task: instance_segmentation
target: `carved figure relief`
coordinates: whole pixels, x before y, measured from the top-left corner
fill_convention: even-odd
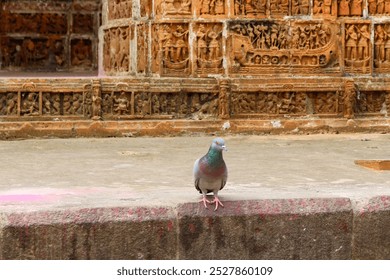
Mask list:
[[[73,19],[72,24],[73,29],[73,33],[85,34],[89,34],[94,33],[94,19],[93,14],[74,14],[72,15]]]
[[[129,71],[129,56],[130,32],[130,28],[125,26],[123,27],[118,27],[105,30],[104,39],[104,68],[107,71],[125,72]]]
[[[338,15],[341,16],[361,16],[363,12],[363,0],[338,0]]]
[[[134,103],[135,110],[135,114],[139,116],[144,117],[151,114],[151,98],[149,93],[141,92],[143,93],[139,93],[135,94]]]
[[[35,116],[39,115],[39,93],[37,92],[22,92],[21,95],[21,102],[20,115],[23,116]]]
[[[92,44],[90,40],[82,39],[75,39],[77,40],[72,40],[71,45],[71,62],[73,66],[77,66],[81,67],[83,66],[90,67],[92,63]]]
[[[63,96],[63,114],[66,115],[83,115],[83,94],[81,93],[65,93]]]
[[[310,9],[310,0],[292,0],[291,3],[291,15],[309,15]]]
[[[201,119],[214,117],[218,116],[219,108],[218,109],[219,103],[218,95],[214,94],[196,93],[192,93],[190,94],[189,95],[189,102],[190,112],[191,118],[197,119]]]
[[[155,3],[156,11],[156,15],[164,17],[165,16],[189,16],[191,15],[192,7],[192,0],[156,0]]]
[[[256,21],[243,23],[239,22],[231,24],[229,28],[230,32],[230,40],[232,51],[230,57],[231,67],[231,72],[240,73],[255,73],[261,70],[255,70],[263,67],[261,74],[266,69],[272,70],[277,68],[278,72],[289,69],[290,66],[313,69],[327,67],[338,71],[337,57],[333,55],[337,49],[337,40],[336,32],[333,25],[322,23],[297,23],[292,25],[282,24],[272,21]]]
[[[65,54],[62,40],[52,40],[36,38],[15,39],[7,38],[3,38],[1,50],[3,63],[2,67],[20,68],[29,69],[48,67],[50,69],[55,68],[53,69],[64,67],[65,58]]]
[[[317,15],[326,16],[336,15],[334,7],[335,6],[337,1],[333,0],[313,0],[313,5],[312,12],[313,10],[313,15]]]
[[[389,15],[390,13],[390,1],[388,0],[368,0],[368,10],[370,15]]]
[[[201,17],[208,17],[212,16],[212,17],[224,15],[226,11],[225,0],[199,0],[197,7],[197,14]]]
[[[345,68],[347,72],[352,73],[366,73],[370,72],[371,51],[370,32],[369,24],[346,24],[345,27]]]
[[[106,108],[108,108],[107,113],[111,111],[114,115],[119,115],[117,116],[125,115],[129,115],[132,113],[131,106],[131,93],[128,93],[123,90],[121,90],[119,94],[113,92],[109,98],[106,96],[104,99],[103,103]],[[106,101],[108,101],[108,104],[105,104]],[[113,106],[110,108],[108,107]]]
[[[374,67],[377,72],[381,72],[388,71],[390,67],[390,23],[380,24],[375,25],[374,30]]]
[[[341,100],[343,111],[342,109],[343,115],[344,117],[350,119],[355,117],[355,113],[357,108],[357,98],[356,87],[353,81],[346,81],[345,84],[345,89],[342,96]]]
[[[269,7],[267,5],[267,0],[234,0],[234,15],[239,16],[241,16],[256,17],[269,15],[270,13]]]
[[[132,0],[109,0],[108,3],[108,12],[109,10],[108,16],[109,20],[125,18],[131,18],[132,16]]]
[[[215,74],[223,72],[222,62],[223,58],[222,51],[222,24],[213,24],[201,23],[195,27],[194,32],[196,35],[195,52],[196,62],[196,70],[198,74],[211,73],[215,73]]]
[[[336,114],[337,112],[337,95],[333,92],[322,92],[314,94],[315,98],[314,99],[314,113],[317,114]]]
[[[92,38],[97,35],[99,21],[98,18],[99,14],[98,11],[99,3],[96,1],[82,1],[82,4],[75,1],[0,1],[1,10],[0,14],[0,64],[1,70],[12,71],[62,71],[80,67],[77,61],[73,61],[75,42],[83,38],[86,44],[90,44],[92,49],[96,48],[96,41]],[[91,62],[86,67],[83,63],[83,68],[90,70],[97,66],[97,53],[93,53],[89,52]]]
[[[18,113],[18,93],[14,92],[6,92],[0,94],[0,115],[11,116],[17,115]]]
[[[359,113],[366,114],[380,114],[387,113],[386,96],[386,92],[382,92],[378,91],[380,92],[361,92],[358,97],[358,109]]]
[[[149,31],[148,25],[142,23],[142,24],[137,25],[137,72],[140,73],[146,73],[148,64],[148,37],[147,35]]]
[[[153,53],[152,51],[153,61],[152,70],[163,75],[183,76],[189,74],[189,46],[188,39],[189,33],[187,24],[171,23],[164,23],[166,24],[155,25],[153,34]]]

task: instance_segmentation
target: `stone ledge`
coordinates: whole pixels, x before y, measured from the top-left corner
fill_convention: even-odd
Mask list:
[[[238,201],[227,201],[224,208],[217,212],[204,209],[200,203],[187,203],[172,207],[122,207],[5,213],[0,214],[0,259],[7,259],[352,259],[388,259],[390,255],[390,196],[373,197],[366,203],[359,206],[347,198],[308,198]]]
[[[330,133],[348,132],[373,133],[371,132],[384,133],[390,133],[390,123],[388,119],[370,118],[372,119],[359,119],[351,120],[335,118],[313,119],[293,119],[279,118],[266,120],[252,119],[208,120],[141,120],[95,121],[72,120],[62,121],[35,121],[13,122],[0,122],[0,139],[28,138],[41,137],[45,138],[56,137],[64,138],[75,137],[113,137],[146,136],[178,135],[196,133],[224,133],[279,134]]]

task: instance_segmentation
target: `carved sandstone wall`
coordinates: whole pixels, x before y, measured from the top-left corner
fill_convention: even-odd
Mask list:
[[[253,116],[262,117],[290,115],[295,116],[315,115],[352,118],[356,116],[386,115],[390,104],[387,75],[390,71],[390,0],[168,0],[103,0],[103,26],[101,30],[101,68],[106,75],[140,77],[179,77],[185,80],[191,80],[197,92],[202,78],[215,78],[215,90],[200,95],[194,99],[191,93],[183,93],[181,89],[170,87],[171,92],[180,91],[181,95],[153,93],[145,93],[139,97],[124,93],[134,106],[134,114],[150,115],[173,112],[183,116],[204,106],[203,112],[224,118]],[[141,104],[148,105],[149,110],[141,110]],[[373,77],[384,77],[378,80]]]
[[[176,119],[268,119],[283,118],[287,119],[316,118],[386,118],[390,105],[390,1],[330,0],[297,1],[248,0],[102,0],[102,25],[99,30],[99,57],[92,60],[92,65],[99,63],[99,76],[81,79],[14,79],[0,80],[0,121],[26,120],[118,120],[149,119],[163,120]],[[65,44],[68,69],[77,69],[77,63],[73,64],[72,48],[74,40],[81,44],[86,38],[96,45],[97,39],[96,34],[83,30],[76,34],[72,33],[75,25],[86,29],[84,24],[73,22],[79,8],[97,20],[96,1],[56,1],[67,8],[67,35],[41,35],[36,38],[61,37]],[[17,10],[16,3],[29,2],[36,9],[48,1],[3,1],[3,7],[7,5]],[[8,47],[15,47],[7,68],[15,67],[15,57],[17,46],[23,49],[25,39],[19,39],[19,44],[2,44]],[[20,38],[9,32],[1,38]],[[43,23],[39,21],[39,31]],[[52,17],[59,13],[51,12]]]
[[[28,1],[22,0],[11,1],[3,0],[0,3],[0,71],[57,71],[92,70],[97,69],[98,30],[100,23],[101,0],[32,0]]]

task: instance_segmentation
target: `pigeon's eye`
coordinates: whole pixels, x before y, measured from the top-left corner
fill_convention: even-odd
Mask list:
[[[220,144],[217,140],[216,143],[217,145],[221,145]]]

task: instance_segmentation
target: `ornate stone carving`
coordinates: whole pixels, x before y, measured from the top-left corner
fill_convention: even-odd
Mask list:
[[[200,23],[194,28],[194,32],[196,35],[195,52],[196,62],[196,72],[199,74],[207,74],[211,73],[214,74],[223,73],[223,68],[222,61],[223,63],[222,42],[222,24]]]
[[[179,76],[185,76],[189,74],[190,70],[188,32],[189,34],[188,24],[174,23],[166,23],[154,25],[153,35],[152,64],[152,71],[162,75]]]
[[[234,22],[229,26],[230,38],[230,42],[232,50],[230,57],[231,73],[257,73],[262,74],[266,71],[276,71],[279,73],[283,71],[290,71],[291,67],[299,69],[321,72],[321,68],[328,68],[327,73],[331,69],[338,72],[337,56],[333,55],[337,52],[337,39],[335,26],[331,24],[310,22],[296,22],[291,25],[284,24],[273,21],[255,21],[251,22]]]
[[[358,110],[360,114],[387,114],[386,93],[387,92],[378,91],[376,92],[360,92],[359,96],[358,97]]]
[[[213,17],[211,18],[220,17],[226,15],[227,8],[226,5],[226,0],[200,0],[196,3],[198,3],[196,7],[196,12],[199,17]]]
[[[383,24],[378,24],[374,26],[374,67],[376,72],[386,72],[390,70],[390,23]]]
[[[313,15],[318,16],[326,17],[329,16],[336,16],[338,7],[337,4],[337,0],[313,0],[313,8],[312,6]]]
[[[0,94],[0,115],[10,116],[17,115],[18,113],[18,93],[14,92],[6,92]]]
[[[338,95],[334,92],[321,92],[319,93],[315,93],[314,96],[315,96],[314,103],[314,113],[317,114],[337,114],[338,108],[337,104],[338,100]]]
[[[96,39],[99,21],[98,0],[75,1],[63,1],[56,0],[52,1],[0,1],[0,70],[11,71],[67,71],[82,67],[85,70],[93,70],[97,65]],[[74,61],[78,41],[82,40],[91,48],[84,55],[88,54],[90,62],[86,64]]]
[[[338,0],[338,16],[361,16],[363,12],[363,4],[364,4],[363,0]]]
[[[109,0],[108,3],[108,16],[109,20],[125,18],[131,18],[132,16],[132,0]]]
[[[182,17],[191,16],[192,6],[192,0],[156,0],[155,2],[156,16],[161,17],[173,17],[177,16]]]
[[[146,23],[141,23],[137,25],[137,72],[140,73],[145,73],[147,72],[148,64],[148,37],[147,35],[149,31],[149,27]]]
[[[122,26],[124,27],[119,27],[108,29],[104,31],[104,47],[103,54],[104,52],[103,62],[105,71],[128,72],[129,70],[129,59],[130,53],[129,49],[130,41],[130,28],[126,26]]]
[[[344,53],[345,68],[346,72],[351,73],[370,73],[371,52],[370,31],[370,25],[365,23],[356,24],[348,23],[345,26],[345,55]]]
[[[356,86],[353,81],[346,81],[345,83],[345,87],[341,100],[341,104],[343,115],[346,118],[351,119],[355,117],[355,113],[357,109],[357,93]]]
[[[390,1],[388,0],[367,0],[368,5],[368,9],[369,15],[389,15],[390,13]]]
[[[76,39],[71,41],[71,62],[72,66],[85,67],[89,68],[91,66],[92,62],[92,44],[90,40],[84,39]]]

